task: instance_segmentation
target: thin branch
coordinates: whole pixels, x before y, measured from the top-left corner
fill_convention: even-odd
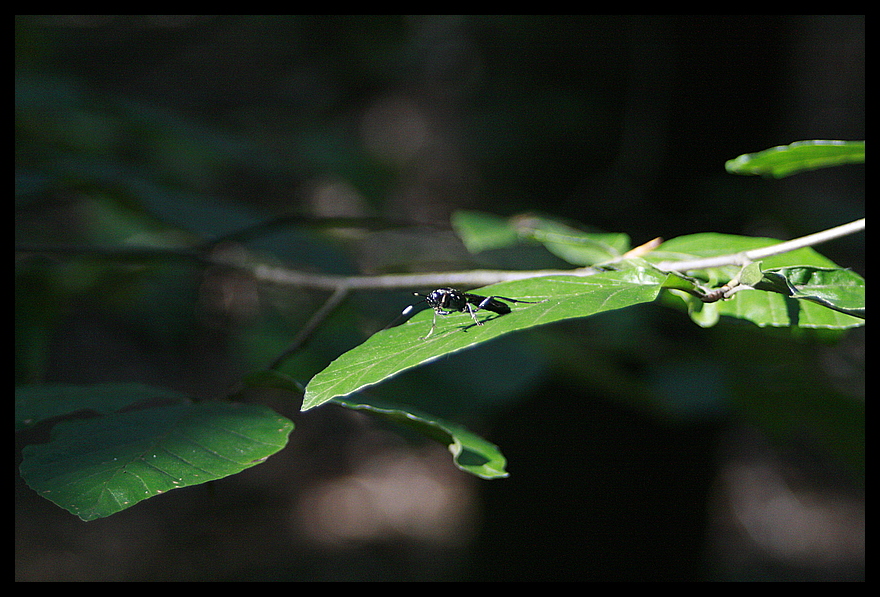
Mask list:
[[[555,275],[572,276],[590,276],[605,270],[600,268],[585,267],[568,270],[534,270],[528,271],[482,270],[365,276],[348,276],[317,274],[262,263],[250,264],[248,256],[240,251],[210,251],[188,248],[173,249],[148,247],[54,246],[16,246],[16,252],[21,255],[84,256],[122,261],[158,259],[195,261],[208,265],[219,265],[247,271],[258,281],[333,292],[298,333],[288,348],[269,365],[268,369],[276,369],[289,356],[301,347],[312,334],[353,290],[384,290],[416,288],[460,287],[473,288],[503,282]],[[824,231],[759,249],[704,259],[685,261],[667,261],[654,264],[660,270],[678,272],[729,265],[744,266],[756,260],[810,246],[864,230],[866,221],[862,219]],[[621,256],[620,260],[650,252],[661,240],[656,239]],[[725,286],[720,289],[706,293],[702,300],[719,300],[738,289]]]
[[[342,287],[338,287],[333,293],[300,330],[287,349],[270,364],[267,369],[277,369],[285,359],[299,349],[328,316],[336,309],[348,295],[349,291]]]
[[[737,253],[693,260],[669,261],[655,263],[654,266],[663,271],[673,271],[682,272],[699,269],[732,265],[743,266],[754,261],[815,245],[858,232],[865,229],[865,217],[852,222],[820,232],[766,247]]]
[[[791,251],[810,246],[814,246],[828,241],[861,231],[865,229],[865,217],[861,219],[820,232],[812,234],[775,245],[747,252],[752,261]]]
[[[301,287],[329,290],[345,287],[350,290],[387,290],[394,289],[449,286],[456,287],[478,287],[502,282],[554,275],[585,276],[593,275],[603,270],[589,267],[567,270],[535,270],[527,271],[481,270],[369,276],[339,276],[315,274],[267,265],[256,265],[251,273],[260,280]],[[666,261],[654,264],[659,270],[683,272],[691,270],[730,265],[744,266],[753,261],[814,245],[864,230],[866,220],[862,218],[853,222],[799,238],[754,250],[694,260]]]
[[[340,288],[351,290],[386,290],[451,286],[456,287],[479,287],[506,281],[519,280],[552,275],[585,276],[592,275],[601,271],[593,268],[580,268],[569,270],[535,270],[521,271],[499,270],[473,270],[449,272],[434,272],[428,273],[348,276],[315,274],[262,264],[251,268],[251,273],[257,280],[312,289],[333,290]],[[226,263],[233,268],[237,266],[233,263]]]
[[[239,255],[229,256],[215,253],[209,256],[191,249],[163,249],[128,247],[21,246],[15,249],[20,253],[96,256],[102,258],[130,259],[147,258],[195,260],[209,264],[221,265],[249,271],[257,280],[291,286],[329,291],[381,290],[431,288],[447,286],[473,288],[502,282],[554,275],[577,276],[589,276],[601,272],[601,268],[584,267],[567,270],[535,270],[521,271],[499,270],[472,270],[453,272],[434,272],[430,273],[346,276],[318,274],[271,265],[249,263]],[[659,270],[682,272],[692,270],[730,265],[744,266],[752,261],[814,245],[860,231],[865,229],[865,218],[853,222],[803,237],[754,250],[694,260],[665,261],[654,264]]]

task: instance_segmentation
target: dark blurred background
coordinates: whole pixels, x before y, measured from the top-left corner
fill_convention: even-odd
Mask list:
[[[77,245],[184,247],[267,221],[286,224],[248,239],[247,248],[305,268],[336,273],[559,265],[535,249],[468,256],[447,227],[454,209],[473,209],[505,216],[532,210],[631,236],[634,243],[707,231],[791,238],[864,217],[864,167],[850,166],[773,180],[726,174],[726,159],[803,139],[864,139],[864,16],[49,16],[16,16],[16,241],[22,248],[16,271],[16,383],[140,381],[210,397],[278,354],[321,300],[189,263],[96,261]],[[700,331],[680,313],[647,307],[522,334],[433,365],[385,391],[431,387],[436,405],[461,415],[508,456],[511,478],[484,483],[454,469],[443,447],[417,444],[359,415],[322,407],[299,418],[287,450],[239,476],[152,499],[106,520],[84,523],[16,483],[16,578],[20,580],[856,580],[864,577],[864,331],[859,329],[834,342],[723,325]],[[397,314],[408,299],[402,294],[355,296],[290,367],[304,379]],[[394,221],[396,226],[323,236],[303,223],[336,216]],[[864,275],[863,235],[817,248],[831,259]],[[254,396],[293,418],[297,409],[283,396]],[[71,250],[46,256],[31,249],[46,243]],[[44,442],[46,429],[19,440]]]

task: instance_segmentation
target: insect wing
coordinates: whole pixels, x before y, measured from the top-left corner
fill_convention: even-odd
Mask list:
[[[483,297],[483,296],[467,294],[465,296],[470,303],[476,306],[480,309],[484,309],[499,314],[507,314],[511,312],[510,306],[492,297]]]

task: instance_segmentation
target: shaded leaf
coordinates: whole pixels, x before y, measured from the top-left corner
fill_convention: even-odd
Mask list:
[[[189,401],[186,396],[176,391],[133,383],[108,383],[106,384],[82,385],[54,384],[23,386],[17,387],[15,391],[15,423],[17,431],[54,417],[66,415],[83,410],[87,410],[102,414],[114,412],[147,400]]]
[[[293,423],[263,406],[220,403],[178,405],[117,414],[81,421],[62,422],[54,426],[49,443],[25,446],[20,471],[27,484],[43,497],[87,521],[108,516],[166,491],[222,478],[259,464],[285,446]]]
[[[485,479],[494,479],[507,477],[506,462],[498,447],[463,427],[436,417],[416,412],[409,408],[405,410],[388,406],[365,402],[362,396],[356,400],[336,398],[332,401],[346,408],[365,411],[388,421],[408,427],[447,446],[452,454],[456,466],[461,470]]]
[[[720,301],[712,304],[716,305],[720,315],[747,320],[760,327],[778,327],[824,329],[847,329],[864,325],[863,319],[822,306],[813,302],[799,300],[776,293],[756,290],[747,290],[736,294],[729,300]]]

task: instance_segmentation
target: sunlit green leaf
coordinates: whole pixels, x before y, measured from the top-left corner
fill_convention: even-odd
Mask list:
[[[509,219],[492,214],[482,212],[466,210],[456,210],[451,217],[451,224],[456,233],[471,253],[478,253],[482,251],[507,247],[519,242],[519,237],[515,228],[511,223]]]
[[[771,176],[777,178],[782,178],[803,171],[852,163],[865,163],[865,141],[810,140],[797,142],[784,146],[779,146],[755,153],[745,154],[726,162],[725,166],[728,172],[738,174]]]
[[[843,329],[864,325],[864,321],[858,317],[857,297],[852,296],[858,286],[851,274],[829,275],[826,280],[836,280],[841,286],[834,292],[845,293],[848,298],[851,311],[840,312],[815,303],[787,297],[783,291],[748,290],[735,294],[731,299],[705,305],[695,296],[682,293],[676,294],[686,306],[695,323],[707,327],[718,322],[720,315],[747,320],[760,327],[791,327]],[[732,254],[773,245],[782,242],[776,239],[707,233],[677,237],[664,243],[656,250],[645,257],[646,261],[688,260]],[[805,267],[812,271],[818,268],[835,272],[847,272],[810,247],[761,259],[761,266],[766,271],[776,268]],[[713,287],[726,283],[740,273],[742,268],[734,265],[689,272]],[[664,286],[686,290],[686,281],[679,281],[676,286],[671,277]]]
[[[755,286],[760,289],[765,289],[761,282],[766,283],[771,289],[797,299],[807,300],[840,312],[864,319],[865,309],[865,279],[850,270],[794,266],[764,271],[764,278]]]
[[[426,340],[434,315],[430,309],[421,312],[403,325],[376,333],[361,345],[342,355],[312,379],[306,389],[303,410],[307,410],[336,397],[348,395],[362,388],[376,384],[403,371],[432,361],[445,355],[466,349],[504,334],[566,319],[583,317],[654,300],[666,275],[646,265],[632,265],[618,271],[611,271],[585,277],[573,276],[552,276],[499,284],[473,291],[482,295],[498,295],[525,301],[536,301],[536,304],[512,304],[512,313],[501,316],[483,311],[477,313],[482,325],[476,325],[467,313],[456,313],[446,316],[437,316],[436,331]]]
[[[524,214],[511,219],[521,237],[531,239],[541,243],[552,253],[574,265],[591,265],[619,258],[630,249],[630,240],[628,235],[620,233],[606,233],[586,231],[556,219],[532,214]]]
[[[591,265],[619,258],[630,249],[630,240],[627,234],[586,231],[558,219],[532,213],[522,214],[506,218],[480,212],[459,210],[452,215],[452,225],[470,252],[476,253],[484,250],[502,248],[524,241],[542,243],[548,251],[574,265]]]

